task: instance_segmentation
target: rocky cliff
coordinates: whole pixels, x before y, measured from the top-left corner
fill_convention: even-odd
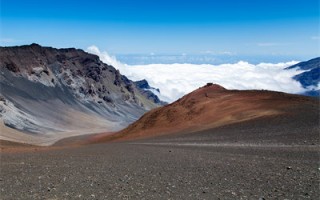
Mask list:
[[[96,56],[75,48],[59,49],[32,44],[23,46],[11,47],[0,47],[0,93],[1,137],[16,141],[23,140],[27,133],[27,138],[42,137],[49,139],[59,137],[103,131],[114,131],[123,128],[137,119],[147,111],[160,105],[159,99],[154,97],[150,98],[143,90],[113,67],[104,63]],[[15,132],[19,131],[18,136]]]

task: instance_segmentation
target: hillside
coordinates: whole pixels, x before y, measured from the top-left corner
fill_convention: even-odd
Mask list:
[[[95,55],[89,54],[79,49],[70,48],[66,49],[57,49],[34,44],[25,46],[7,47],[0,47],[0,103],[1,139],[43,145],[52,143],[58,139],[75,135],[120,130],[137,119],[147,111],[160,105],[159,99],[154,95],[148,94],[135,83],[124,76],[112,66],[105,64]]]
[[[100,142],[114,140],[123,140],[143,138],[151,138],[156,136],[182,134],[202,131],[237,123],[249,121],[253,121],[257,119],[271,119],[280,116],[284,117],[288,116],[292,117],[296,115],[300,115],[301,110],[294,110],[306,105],[307,109],[312,109],[313,119],[318,119],[317,111],[318,109],[318,101],[312,98],[278,92],[252,90],[254,91],[248,91],[228,90],[218,85],[208,84],[190,93],[173,103],[160,108],[155,109],[145,114],[137,121],[118,133],[111,135],[102,135],[96,136],[91,140],[94,142]],[[277,124],[274,126],[281,126],[281,124]]]

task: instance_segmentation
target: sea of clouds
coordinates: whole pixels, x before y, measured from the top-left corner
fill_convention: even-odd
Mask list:
[[[183,64],[179,63],[169,64],[157,64],[135,65],[130,65],[122,63],[113,56],[110,56],[106,51],[101,52],[96,46],[89,46],[87,52],[98,55],[102,61],[113,66],[130,79],[134,81],[146,79],[152,87],[159,88],[160,90],[159,98],[164,101],[172,102],[186,94],[210,82],[218,84],[228,89],[238,89],[242,90],[249,89],[260,89],[287,92],[288,93],[303,93],[305,90],[300,83],[292,79],[292,77],[304,71],[296,69],[285,70],[286,67],[296,64],[297,61],[273,64],[271,63],[262,63],[254,65],[244,61],[240,61],[235,63],[214,65],[210,64]]]

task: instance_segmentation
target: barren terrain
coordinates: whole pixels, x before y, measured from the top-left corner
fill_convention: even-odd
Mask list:
[[[123,131],[116,133],[108,133],[67,138],[60,141],[49,147],[41,147],[1,141],[0,188],[0,199],[198,199],[320,199],[319,139],[319,99],[266,91],[228,91],[215,85],[209,85],[190,94],[170,105],[150,111]]]
[[[295,112],[299,111],[300,115],[280,115],[276,117],[271,116],[232,124],[187,134],[175,134],[140,140],[87,145],[81,146],[59,146],[46,148],[30,147],[28,151],[7,151],[6,147],[2,146],[0,173],[1,199],[260,199],[316,199],[320,198],[319,185],[320,176],[319,163],[319,143],[318,110],[311,105],[303,105],[295,107]]]

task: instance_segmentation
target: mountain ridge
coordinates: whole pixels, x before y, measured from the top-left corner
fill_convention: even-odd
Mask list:
[[[304,95],[311,96],[316,96],[320,97],[320,90],[318,89],[320,81],[320,56],[316,58],[310,59],[310,60],[298,63],[285,69],[298,69],[303,70],[305,71],[301,73],[294,76],[293,79],[301,83],[301,84],[307,91],[303,93]]]
[[[112,66],[104,63],[95,55],[87,53],[80,49],[70,48],[62,49],[58,49],[50,47],[43,47],[37,44],[10,47],[0,47],[0,85],[1,89],[0,94],[0,110],[2,126],[2,132],[10,132],[12,128],[22,132],[31,138],[37,137],[46,140],[51,140],[54,135],[60,135],[59,137],[69,136],[75,134],[93,133],[103,131],[113,131],[121,129],[137,119],[145,112],[161,105],[155,98],[148,98],[141,89],[137,87],[135,83],[124,76]],[[1,137],[12,139],[13,135],[2,133]]]

